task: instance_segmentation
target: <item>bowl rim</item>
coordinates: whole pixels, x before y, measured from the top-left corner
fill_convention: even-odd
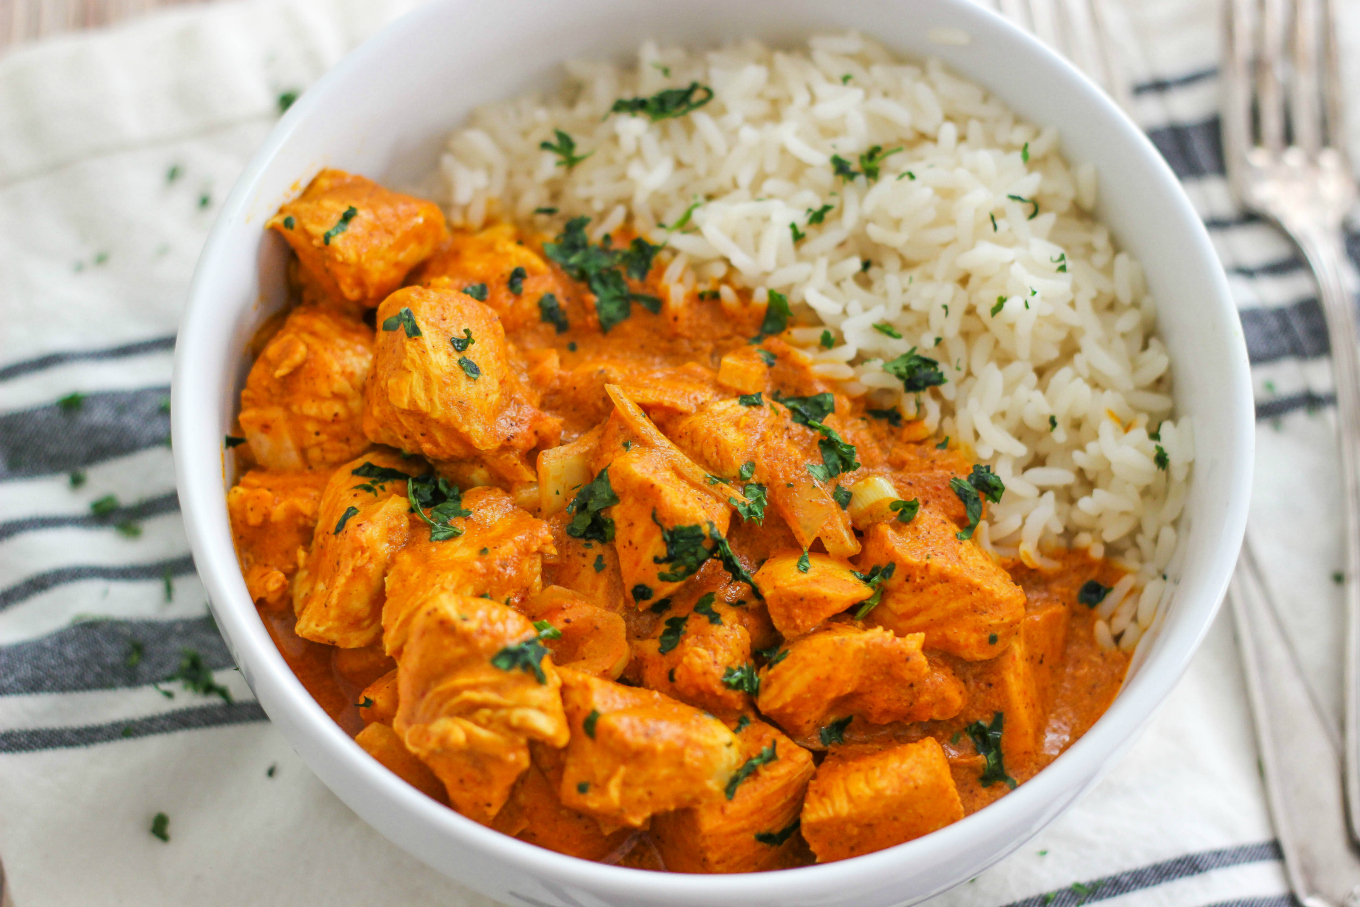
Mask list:
[[[880,878],[894,868],[929,865],[965,844],[986,821],[1010,826],[1028,814],[1047,817],[994,856],[998,861],[1070,805],[1072,779],[1098,779],[1114,754],[1129,746],[1188,666],[1218,611],[1245,530],[1254,449],[1254,412],[1245,342],[1240,330],[1223,339],[1232,347],[1234,398],[1230,435],[1215,440],[1235,454],[1226,467],[1233,499],[1214,526],[1197,526],[1198,533],[1215,531],[1221,539],[1203,570],[1209,591],[1193,600],[1176,599],[1176,607],[1188,612],[1176,626],[1163,628],[1161,644],[1087,732],[1038,774],[1012,792],[964,819],[917,839],[839,862],[757,873],[707,875],[639,870],[563,855],[487,828],[419,793],[368,756],[316,703],[282,659],[246,590],[229,536],[211,530],[208,521],[225,513],[226,470],[217,426],[197,402],[220,394],[221,375],[198,368],[201,351],[226,342],[213,330],[214,271],[230,241],[231,226],[245,218],[261,177],[331,88],[380,61],[404,35],[459,0],[445,0],[421,6],[391,23],[344,57],[292,106],[251,159],[220,210],[196,266],[176,345],[172,389],[172,441],[180,499],[193,556],[219,627],[259,702],[283,733],[312,740],[329,753],[307,763],[346,803],[389,801],[411,822],[473,853],[484,850],[504,862],[562,884],[654,900],[745,898],[803,903],[811,889],[830,891],[862,886],[865,874]],[[962,28],[1002,29],[1104,111],[1120,133],[1117,140],[1135,147],[1159,177],[1146,191],[1162,194],[1196,239],[1188,254],[1207,272],[1217,297],[1203,302],[1235,313],[1226,278],[1207,233],[1174,173],[1141,129],[1072,64],[995,13],[965,0],[938,0],[954,6]],[[358,786],[348,791],[333,777]]]

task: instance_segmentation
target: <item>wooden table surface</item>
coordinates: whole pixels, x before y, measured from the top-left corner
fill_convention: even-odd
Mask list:
[[[202,3],[210,0],[0,0],[0,53],[17,44],[76,30],[111,25],[158,9],[190,3]]]

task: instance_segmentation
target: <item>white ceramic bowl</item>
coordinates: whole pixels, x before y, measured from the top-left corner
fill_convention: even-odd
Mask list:
[[[1243,534],[1252,461],[1253,413],[1245,345],[1225,281],[1207,235],[1169,169],[1140,131],[1070,65],[999,18],[963,0],[787,0],[776,3],[733,0],[519,0],[499,3],[436,0],[399,21],[353,53],[303,96],[278,125],[231,192],[201,256],[176,349],[172,423],[180,497],[196,563],[227,643],[266,713],[322,780],[366,821],[428,865],[506,903],[566,907],[679,905],[901,905],[923,899],[971,877],[1024,842],[1086,791],[1127,747],[1182,673],[1217,611]],[[572,57],[627,56],[646,38],[704,47],[745,35],[791,45],[815,31],[858,29],[906,56],[937,56],[1036,124],[1058,126],[1068,159],[1098,165],[1102,216],[1121,245],[1144,263],[1173,365],[1177,407],[1194,418],[1197,456],[1172,579],[1177,585],[1170,609],[1111,708],[1084,737],[1035,778],[977,814],[915,841],[848,861],[765,874],[706,876],[641,872],[567,857],[488,830],[416,792],[368,757],[316,704],[289,670],[258,618],[234,557],[226,509],[222,445],[248,365],[243,351],[255,328],[284,302],[285,245],[262,230],[266,218],[322,166],[340,167],[386,182],[410,185],[432,172],[444,138],[476,105],[516,95],[556,77],[558,63]],[[940,29],[962,31],[970,43],[936,43]]]

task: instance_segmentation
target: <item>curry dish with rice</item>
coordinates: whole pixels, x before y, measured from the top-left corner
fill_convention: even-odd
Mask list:
[[[807,356],[788,341],[789,305],[775,292],[762,307],[742,288],[699,287],[676,307],[653,244],[622,229],[592,242],[584,216],[541,235],[502,222],[477,231],[449,231],[437,205],[328,169],[267,223],[291,245],[293,305],[260,329],[241,402],[229,512],[245,582],[279,650],[316,701],[375,759],[428,796],[489,827],[565,854],[633,867],[686,872],[761,871],[843,859],[909,841],[980,809],[1036,774],[1090,727],[1118,693],[1130,656],[1095,640],[1096,607],[1125,571],[1082,551],[1052,552],[1057,570],[997,559],[971,537],[987,506],[1006,493],[1001,478],[906,413],[868,408],[810,370]],[[935,360],[914,351],[884,366],[918,393],[939,382]]]

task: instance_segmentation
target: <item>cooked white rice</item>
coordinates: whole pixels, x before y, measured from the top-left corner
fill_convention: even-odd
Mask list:
[[[815,37],[799,50],[777,51],[749,41],[702,53],[644,44],[633,68],[597,62],[569,63],[560,93],[488,104],[451,137],[442,165],[450,221],[473,228],[500,217],[548,230],[574,215],[590,214],[595,238],[626,224],[668,250],[672,298],[719,281],[751,289],[759,302],[770,289],[786,293],[805,326],[792,331],[825,376],[842,380],[845,391],[923,415],[931,429],[965,446],[1003,478],[1007,491],[977,532],[982,545],[1042,567],[1052,546],[1073,545],[1120,561],[1135,572],[1103,601],[1101,635],[1131,649],[1153,621],[1169,590],[1162,576],[1172,555],[1194,449],[1189,419],[1173,419],[1168,355],[1155,333],[1155,310],[1139,264],[1113,246],[1107,229],[1090,218],[1097,187],[1093,165],[1070,166],[1059,154],[1057,132],[1020,121],[998,101],[937,63],[902,63],[873,41],[853,34]],[[714,88],[713,101],[683,117],[651,123],[645,116],[607,115],[615,99],[647,96],[695,81]],[[908,396],[880,364],[914,347],[938,360],[949,381],[925,394]],[[885,157],[879,180],[846,182],[833,174],[833,154],[852,162],[873,145],[904,150]],[[567,132],[586,159],[569,170],[539,145]],[[834,204],[821,224],[808,224],[809,211]],[[680,221],[692,207],[687,226],[672,233],[659,225]],[[816,342],[828,326],[836,341],[828,351]],[[540,206],[561,209],[552,222],[533,212]],[[1158,442],[1170,463],[1164,471],[1154,462]],[[873,329],[876,322],[897,329],[899,340]],[[795,244],[790,222],[807,235]]]

